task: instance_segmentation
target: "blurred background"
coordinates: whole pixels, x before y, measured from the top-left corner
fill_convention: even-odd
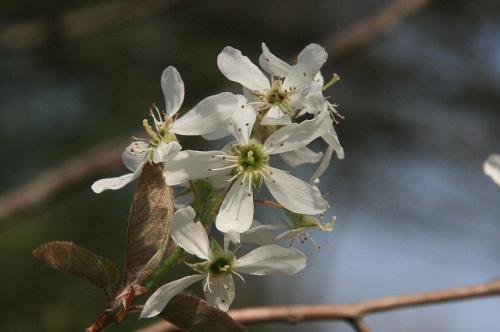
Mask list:
[[[247,284],[238,283],[234,308],[261,305],[324,303],[348,303],[377,297],[458,286],[485,281],[500,275],[500,188],[482,173],[482,163],[490,153],[500,151],[500,4],[495,0],[396,1],[403,10],[395,11],[398,24],[379,12],[395,7],[390,1],[358,0],[221,1],[121,1],[70,0],[64,1],[4,0],[0,5],[0,137],[3,143],[0,183],[0,267],[0,331],[81,331],[100,315],[104,305],[100,290],[82,281],[54,271],[32,257],[31,250],[50,240],[72,240],[122,266],[127,216],[133,188],[96,195],[90,189],[91,182],[102,177],[124,174],[125,170],[115,159],[36,205],[23,202],[15,211],[5,208],[7,195],[50,169],[83,154],[76,163],[87,161],[84,152],[115,138],[114,150],[125,148],[131,134],[141,129],[141,122],[152,102],[164,105],[159,80],[163,68],[174,64],[186,83],[185,111],[204,97],[227,90],[239,92],[238,84],[229,84],[216,67],[216,56],[225,45],[233,45],[256,62],[262,40],[279,56],[290,60],[310,41],[327,46],[331,58],[322,71],[326,78],[336,71],[343,79],[327,91],[346,119],[338,126],[338,134],[346,152],[345,160],[334,161],[320,183],[322,191],[332,191],[332,213],[338,217],[335,232],[312,235],[323,247],[319,250],[309,242],[297,245],[309,255],[308,268],[289,278],[247,278]],[[500,299],[492,298],[370,315],[366,321],[374,331],[499,331],[500,322]],[[251,331],[350,331],[350,327],[340,321],[292,325],[270,324],[253,327]],[[129,331],[153,323],[129,316],[121,326],[110,326],[108,331]],[[183,138],[184,148],[202,149],[208,146],[199,139]],[[264,222],[280,218],[263,207],[256,216]],[[66,171],[56,172],[48,183],[37,183],[43,188],[68,175]],[[366,21],[363,40],[350,26]],[[312,168],[302,167],[295,172],[307,178]],[[383,28],[368,20],[374,17],[382,18]],[[358,39],[358,44],[350,45],[341,38]],[[324,149],[323,142],[314,142],[312,149]]]

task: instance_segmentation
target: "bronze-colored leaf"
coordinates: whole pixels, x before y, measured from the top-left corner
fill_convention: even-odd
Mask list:
[[[46,263],[51,267],[57,270],[65,272],[86,280],[105,290],[106,290],[115,283],[118,277],[118,270],[110,261],[95,254],[84,248],[67,241],[54,241],[42,245],[33,251],[34,257]]]
[[[141,176],[139,177],[129,215],[125,262],[124,286],[134,283],[140,284],[144,279],[154,271],[163,258],[168,239],[168,227],[173,214],[173,196],[172,189],[164,182],[161,165],[154,165],[147,162],[143,168]]]
[[[184,293],[181,293],[172,298],[160,315],[161,317],[180,328],[192,332],[240,332],[245,330],[241,325],[233,320],[227,313],[209,305],[207,302],[198,297]]]

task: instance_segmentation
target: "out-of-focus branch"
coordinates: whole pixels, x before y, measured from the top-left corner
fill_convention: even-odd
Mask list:
[[[180,3],[180,0],[145,0],[141,1],[133,0],[125,0],[99,4],[81,9],[71,10],[51,19],[37,19],[25,22],[18,23],[0,28],[0,47],[11,50],[27,48],[42,45],[55,38],[66,40],[93,34],[130,21],[142,19],[170,8]]]
[[[236,321],[244,325],[273,322],[294,323],[315,320],[342,320],[347,322],[358,332],[369,332],[369,328],[363,321],[363,317],[369,314],[411,307],[484,297],[500,295],[500,279],[469,286],[413,294],[388,297],[344,305],[315,305],[258,307],[233,310],[228,313]],[[169,323],[161,321],[136,332],[158,332],[177,331],[176,327]]]
[[[120,161],[121,149],[116,148],[117,144],[120,148],[126,144],[118,144],[114,141],[101,145],[108,147],[116,145],[105,153],[99,148],[76,157],[60,165],[53,167],[19,188],[0,197],[0,224],[5,223],[5,219],[12,217],[19,212],[28,210],[41,203],[48,200],[53,196],[62,192],[72,185],[91,177],[100,172],[109,171],[120,167]],[[427,4],[431,0],[396,0],[372,16],[358,22],[338,33],[334,32],[330,37],[326,38],[323,44],[329,54],[329,59],[336,59],[372,42],[377,38],[395,26],[396,22],[413,13]],[[175,4],[175,0],[165,1],[156,0],[140,2],[138,3],[157,3],[157,7],[161,3]],[[73,30],[82,33],[85,29],[81,27]],[[71,17],[69,13],[65,17]],[[78,35],[74,31],[72,35]],[[104,170],[102,164],[106,165]]]
[[[342,57],[348,54],[374,42],[382,35],[394,29],[401,20],[418,11],[431,2],[431,0],[396,0],[390,3],[376,14],[358,22],[353,24],[339,33],[332,34],[324,40],[322,44],[328,52],[330,60]]]
[[[55,195],[59,194],[75,185],[85,181],[97,174],[104,174],[117,168],[121,163],[121,154],[126,144],[124,138],[117,138],[95,147],[90,150],[67,161],[60,165],[47,170],[39,175],[31,181],[13,191],[4,194],[0,199],[0,226],[4,226],[10,223],[8,218],[18,213],[24,212],[50,199]]]

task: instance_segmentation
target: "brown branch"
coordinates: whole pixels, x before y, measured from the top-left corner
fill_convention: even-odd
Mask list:
[[[329,53],[329,59],[336,59],[340,58],[372,43],[386,33],[394,29],[401,20],[418,11],[431,2],[431,0],[395,0],[375,14],[350,26],[339,33],[332,34],[324,40],[322,44]]]
[[[370,330],[368,326],[363,320],[362,318],[354,318],[356,319],[352,319],[348,320],[348,321],[353,328],[356,332],[370,332]]]
[[[37,19],[25,22],[18,23],[0,28],[0,46],[10,50],[20,49],[38,46],[45,44],[55,38],[66,40],[70,40],[75,38],[93,34],[130,21],[142,19],[170,8],[182,2],[178,0],[145,0],[141,1],[133,0],[126,1],[116,1],[98,4],[90,7],[68,11],[52,19]]]
[[[58,166],[53,167],[19,188],[0,197],[0,226],[6,218],[11,218],[20,212],[28,210],[58,194],[63,192],[76,183],[92,177],[101,172],[110,171],[121,166],[120,158],[121,152],[121,147],[127,144],[119,145],[115,139],[102,145],[108,147],[104,153],[99,147],[93,152],[89,152],[68,161]],[[343,56],[372,42],[391,28],[400,20],[421,8],[431,0],[396,0],[372,16],[352,25],[339,33],[334,33],[325,40],[323,44],[328,52],[330,60]],[[158,0],[148,2],[155,3],[164,3]],[[66,14],[62,17],[70,17],[75,14]],[[84,31],[84,27],[73,31]]]
[[[273,322],[294,323],[315,320],[343,320],[350,324],[358,332],[369,332],[368,326],[362,321],[363,317],[369,314],[412,307],[492,296],[500,296],[500,279],[469,286],[426,292],[388,297],[350,304],[340,305],[314,305],[258,307],[231,310],[229,314],[236,321],[244,325]],[[137,331],[138,332],[164,332],[178,330],[172,324],[162,321]]]
[[[0,226],[4,226],[10,223],[9,218],[18,213],[24,212],[47,201],[55,195],[60,193],[99,174],[104,174],[116,169],[121,163],[121,154],[125,146],[125,140],[123,138],[112,140],[93,148],[82,154],[44,172],[31,181],[11,192],[4,194],[0,199]]]

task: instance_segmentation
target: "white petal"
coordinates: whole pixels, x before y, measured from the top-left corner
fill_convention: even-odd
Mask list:
[[[297,273],[305,267],[307,258],[303,253],[294,248],[286,248],[276,245],[265,245],[252,251],[238,259],[234,267],[234,271],[256,275],[289,275]]]
[[[319,86],[323,87],[324,85],[324,79],[321,73],[322,72],[318,72],[314,78],[314,81],[319,84]]]
[[[209,278],[204,280],[203,287],[206,299],[211,305],[219,308],[220,310],[227,311],[234,300],[235,296],[235,287],[233,278],[230,274],[223,276],[216,276],[218,277],[210,276]],[[207,286],[207,280],[210,282],[209,289]]]
[[[216,219],[216,227],[219,231],[224,232],[234,231],[240,233],[247,231],[250,227],[252,223],[254,210],[253,193],[249,183],[249,179],[248,177],[243,180],[243,176],[240,176],[234,183],[224,199]]]
[[[194,283],[203,279],[204,275],[192,275],[171,282],[164,285],[156,290],[148,299],[144,305],[143,309],[141,313],[140,318],[150,318],[156,316],[161,313],[169,301],[176,295]]]
[[[319,178],[327,169],[330,163],[332,154],[333,154],[333,149],[329,145],[326,150],[322,160],[318,167],[310,178],[309,183],[314,184]]]
[[[304,232],[304,228],[297,228],[299,229],[294,229],[288,230],[276,236],[275,241],[278,241],[291,240],[295,238]]]
[[[324,141],[333,149],[334,149],[337,155],[338,159],[344,159],[345,156],[344,151],[340,143],[337,135],[333,126],[333,124],[332,123],[329,127],[327,132],[321,136]]]
[[[287,152],[281,153],[280,156],[289,166],[294,167],[307,163],[315,163],[319,162],[322,158],[323,154],[320,152],[315,152],[310,149],[306,147],[303,147],[298,149]]]
[[[496,184],[500,185],[500,155],[496,154],[493,154],[488,157],[488,159],[484,162],[483,167],[484,173],[492,178],[492,179]]]
[[[245,243],[251,243],[256,244],[261,246],[270,244],[274,243],[274,235],[271,230],[278,228],[280,226],[272,225],[268,225],[260,224],[258,221],[254,220],[250,229],[247,231],[241,234],[240,238],[240,242]]]
[[[203,134],[202,137],[206,140],[217,140],[225,137],[231,134],[231,132],[228,127],[220,127],[213,132],[207,134]]]
[[[180,152],[182,148],[180,144],[178,142],[172,141],[170,142],[161,142],[153,151],[153,162],[156,163],[161,163],[169,160],[173,158],[176,154]]]
[[[325,99],[321,90],[322,85],[314,81],[311,86],[308,90],[306,96],[303,98],[301,107],[303,111],[311,114],[316,114],[323,111],[327,111],[326,109],[327,107]]]
[[[242,55],[241,51],[227,45],[218,56],[217,61],[218,66],[222,73],[230,80],[241,84],[251,90],[262,91],[270,90],[270,83],[266,76],[261,72],[259,68],[250,61],[247,57]]]
[[[135,172],[141,163],[145,161],[148,155],[148,151],[145,150],[149,148],[149,143],[142,141],[134,141],[126,147],[122,154],[122,159],[124,164],[131,172]]]
[[[304,121],[298,124],[294,123],[279,129],[270,136],[268,138],[264,144],[264,151],[268,154],[275,154],[295,150],[305,146],[318,137],[328,131],[331,124],[328,119],[329,115],[327,112],[323,112],[313,119]]]
[[[315,72],[315,76],[318,73],[324,63],[327,61],[328,55],[324,48],[318,44],[311,43],[304,48],[299,54],[297,58],[297,63],[306,64],[310,67],[312,72]]]
[[[291,119],[289,115],[285,114],[279,106],[272,106],[266,113],[263,118],[261,122],[262,125],[287,125],[291,123]]]
[[[118,177],[102,179],[95,182],[91,185],[92,190],[96,193],[100,193],[106,190],[116,190],[122,188],[126,185],[131,182],[135,179],[134,173],[130,173]]]
[[[208,259],[210,255],[210,248],[208,236],[203,225],[199,222],[194,222],[195,212],[192,207],[188,206],[175,212],[171,223],[170,230],[171,236],[175,243],[181,247],[187,252],[196,256],[202,259]]]
[[[248,144],[250,139],[251,134],[255,121],[256,117],[256,113],[251,105],[246,104],[240,106],[233,114],[231,118],[230,125],[232,129],[234,135],[237,140],[240,144]]]
[[[169,65],[163,72],[161,78],[161,84],[166,104],[165,111],[168,117],[173,116],[179,110],[184,99],[184,83],[179,73],[175,67]]]
[[[313,215],[319,214],[326,210],[329,206],[328,202],[322,198],[321,194],[317,188],[281,170],[267,166],[264,180],[269,190],[273,196],[279,203],[292,212]]]
[[[176,120],[172,126],[170,131],[183,135],[202,135],[215,132],[220,128],[226,128],[229,121],[232,115],[237,108],[246,103],[246,99],[242,96],[238,96],[228,92],[224,92],[217,95],[210,96],[204,99],[184,115]]]
[[[292,66],[283,83],[283,89],[289,89],[290,87],[294,87],[298,88],[304,85],[307,85],[312,82],[324,63],[326,62],[328,55],[324,49],[324,48],[317,44],[310,44],[303,49],[298,56],[296,65]]]
[[[275,76],[284,78],[287,74],[291,68],[291,65],[280,59],[270,52],[269,48],[262,42],[262,52],[259,58],[259,63],[262,68],[267,72]]]
[[[185,150],[180,152],[172,159],[165,163],[164,170],[164,176],[167,184],[172,186],[180,184],[189,180],[199,179],[209,177],[226,171],[223,170],[213,170],[229,165],[229,163],[216,156],[224,155],[225,153],[221,151],[203,151]]]

